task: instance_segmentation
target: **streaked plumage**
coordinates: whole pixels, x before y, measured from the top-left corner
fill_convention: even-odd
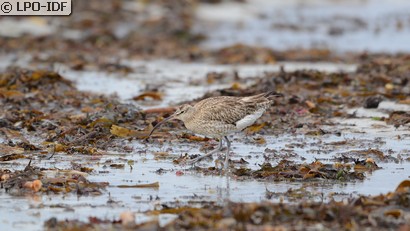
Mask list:
[[[271,106],[272,102],[271,96],[280,96],[282,95],[272,92],[246,97],[223,96],[207,98],[199,102],[193,106],[189,105],[184,105],[178,108],[174,114],[156,125],[150,134],[163,123],[172,119],[178,119],[184,122],[185,127],[195,133],[219,139],[220,141],[218,148],[211,152],[203,156],[190,161],[192,163],[194,163],[205,157],[213,154],[222,148],[222,141],[224,138],[227,143],[228,149],[225,160],[225,165],[227,168],[228,160],[228,156],[230,147],[230,143],[227,137],[228,135],[242,130],[251,125]]]

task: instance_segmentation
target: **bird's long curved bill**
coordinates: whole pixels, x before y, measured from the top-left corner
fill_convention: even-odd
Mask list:
[[[156,124],[149,134],[147,138],[148,138],[152,135],[155,130],[163,124],[170,120],[171,120],[175,117],[172,115],[168,117],[160,122]]]

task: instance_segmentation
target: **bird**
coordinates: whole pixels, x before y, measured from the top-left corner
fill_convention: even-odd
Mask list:
[[[228,168],[228,162],[231,145],[228,135],[241,131],[255,123],[256,120],[260,118],[267,109],[271,107],[274,97],[282,97],[283,95],[274,91],[271,91],[251,96],[240,97],[234,96],[220,96],[207,98],[200,101],[194,105],[186,104],[179,106],[173,114],[155,125],[147,137],[149,138],[157,128],[168,121],[176,119],[182,121],[187,129],[197,134],[203,135],[210,138],[219,139],[219,144],[216,149],[204,155],[191,160],[187,161],[188,164],[193,164],[204,158],[212,155],[217,152],[222,150],[223,146],[223,140],[225,140],[227,148],[225,158],[224,167]]]

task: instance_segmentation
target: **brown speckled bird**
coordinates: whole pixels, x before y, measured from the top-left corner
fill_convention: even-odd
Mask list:
[[[219,139],[219,144],[217,148],[209,153],[189,161],[188,163],[192,164],[221,150],[223,143],[222,144],[224,138],[227,145],[227,149],[224,166],[227,168],[230,148],[230,142],[227,136],[230,134],[241,131],[254,123],[272,104],[272,97],[282,96],[283,95],[275,92],[269,92],[252,96],[244,97],[223,96],[207,98],[199,102],[193,106],[187,104],[179,107],[174,114],[160,122],[153,128],[148,137],[162,124],[173,119],[177,119],[183,121],[186,128],[195,133],[210,137]]]

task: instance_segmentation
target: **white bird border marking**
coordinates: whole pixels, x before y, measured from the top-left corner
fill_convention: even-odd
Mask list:
[[[240,131],[241,131],[247,127],[253,124],[256,120],[260,118],[265,111],[266,110],[265,108],[261,108],[254,113],[246,116],[240,120],[235,123],[236,124],[236,128]]]

